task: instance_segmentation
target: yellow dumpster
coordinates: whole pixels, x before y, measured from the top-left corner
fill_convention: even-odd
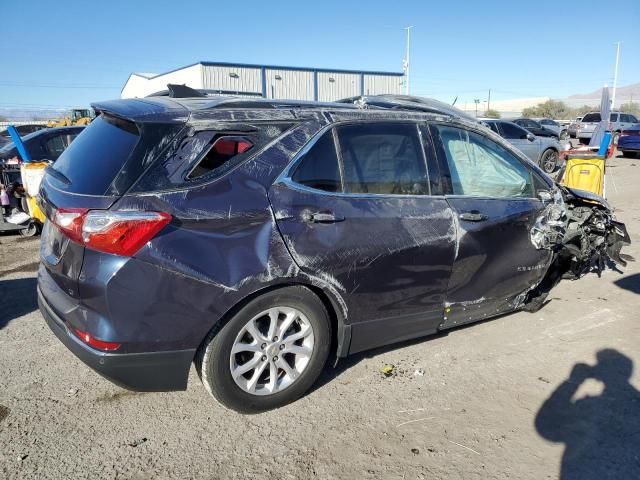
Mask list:
[[[561,183],[566,186],[572,188],[588,191],[603,197],[605,193],[605,157],[591,153],[586,154],[568,154],[563,179]]]

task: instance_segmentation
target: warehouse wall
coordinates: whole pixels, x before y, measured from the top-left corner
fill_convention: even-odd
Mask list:
[[[203,83],[205,89],[220,90],[231,92],[262,93],[261,68],[215,66],[203,65]]]
[[[368,75],[364,74],[364,95],[385,94],[402,94],[403,90],[402,83],[403,79],[402,77],[385,75]]]
[[[266,84],[266,97],[280,99],[307,100],[314,100],[314,73],[310,71],[275,69],[265,68]]]
[[[221,65],[201,63],[149,78],[147,74],[131,74],[121,93],[122,98],[144,97],[153,93],[166,89],[167,83],[184,84],[190,87],[243,95],[263,95],[267,98],[302,100],[311,100],[328,101],[365,94],[402,93],[401,75],[379,75],[372,73],[317,71],[310,69],[301,69],[246,65]]]
[[[360,95],[361,91],[361,76],[358,74],[348,73],[318,72],[318,101],[333,101],[344,98]]]
[[[177,84],[184,84],[194,88],[203,88],[202,75],[202,65],[197,64],[191,66],[151,78],[147,78],[136,74],[132,74],[121,92],[121,98],[141,98],[159,91],[166,90],[168,83]]]

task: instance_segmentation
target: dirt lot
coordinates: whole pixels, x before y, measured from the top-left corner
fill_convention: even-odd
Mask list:
[[[381,349],[342,361],[336,369],[328,368],[312,392],[291,406],[261,415],[243,416],[222,409],[208,396],[193,370],[187,392],[139,394],[122,390],[95,374],[68,352],[49,330],[37,310],[35,293],[38,239],[0,236],[0,478],[25,478],[257,478],[400,478],[530,479],[557,478],[564,466],[563,478],[639,478],[640,374],[637,368],[628,383],[627,362],[640,363],[640,295],[640,160],[616,158],[610,162],[608,196],[635,243],[625,251],[639,259],[621,272],[611,271],[562,284],[551,294],[552,301],[537,314],[518,313],[449,332],[445,335]],[[395,365],[395,374],[386,379],[380,372],[385,363]],[[595,370],[579,365],[565,384],[575,364],[599,365]],[[558,396],[541,410],[545,401],[559,387]],[[596,360],[597,351],[609,349]]]

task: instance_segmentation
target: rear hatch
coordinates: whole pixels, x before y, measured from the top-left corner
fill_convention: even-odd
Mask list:
[[[62,225],[73,227],[73,219],[83,212],[109,209],[117,199],[123,195],[148,166],[158,155],[158,145],[167,145],[166,139],[175,135],[181,126],[173,124],[146,124],[118,117],[108,113],[102,113],[80,134],[53,165],[48,168],[40,189],[40,202],[48,219],[43,229],[40,253],[43,267],[47,272],[41,272],[42,277],[50,277],[66,294],[75,299],[79,299],[78,282],[83,264],[85,247],[64,229]],[[46,288],[48,278],[41,278],[41,287]]]
[[[580,130],[579,128],[580,133],[592,133],[595,129],[596,125],[601,121],[601,117],[600,113],[595,112],[591,113],[585,115],[580,123]]]

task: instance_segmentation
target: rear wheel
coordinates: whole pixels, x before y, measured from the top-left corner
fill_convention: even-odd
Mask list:
[[[540,166],[545,172],[549,174],[554,172],[556,168],[558,163],[559,155],[557,151],[551,149],[547,149],[541,157],[540,162]]]
[[[328,313],[322,301],[306,287],[296,286],[271,291],[257,298],[238,311],[222,329],[209,335],[201,348],[196,361],[196,366],[204,385],[214,398],[227,407],[243,413],[255,413],[283,406],[297,399],[309,389],[321,373],[329,353],[331,341],[331,325]]]
[[[30,222],[30,223],[26,228],[19,231],[20,235],[26,237],[31,237],[35,236],[38,232],[38,227],[36,223],[34,222]]]

